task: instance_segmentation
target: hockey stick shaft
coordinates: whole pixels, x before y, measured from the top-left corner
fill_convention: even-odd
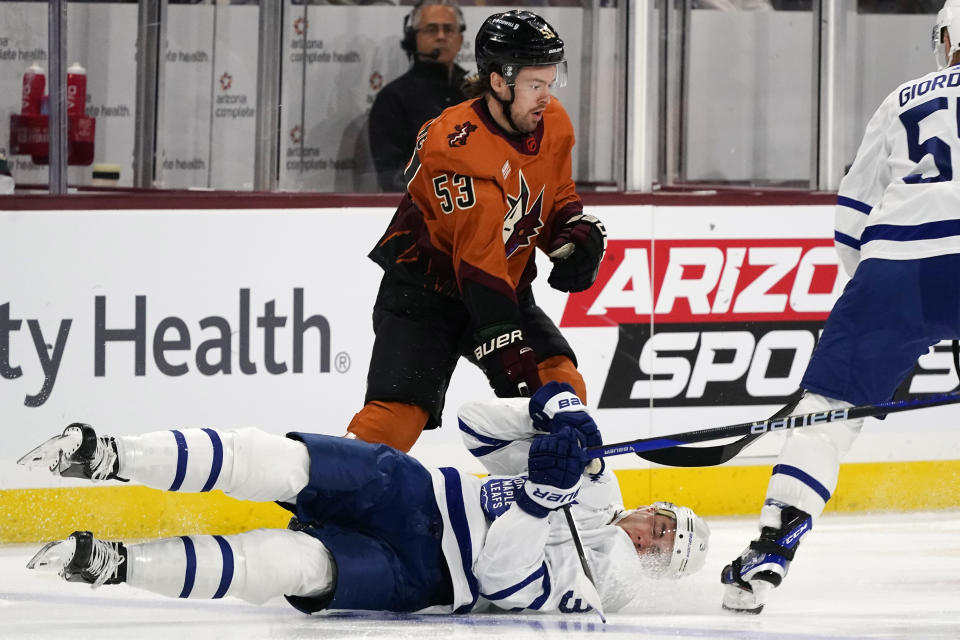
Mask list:
[[[588,458],[596,458],[629,453],[636,453],[669,448],[681,445],[733,437],[783,431],[809,426],[825,424],[919,409],[960,403],[960,391],[952,393],[920,396],[911,399],[850,407],[764,420],[703,429],[663,436],[635,440],[587,448]]]
[[[586,558],[581,539],[574,519],[570,509],[570,504],[565,504],[562,508],[571,536],[575,546],[584,576],[586,578],[587,584],[581,586],[583,594],[589,605],[593,607],[603,623],[606,623],[605,615],[602,606],[602,602],[593,576]]]

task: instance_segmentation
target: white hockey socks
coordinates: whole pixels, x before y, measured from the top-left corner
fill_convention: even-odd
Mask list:
[[[761,527],[765,526],[779,529],[781,525],[780,510],[784,504],[795,506],[809,514],[815,519],[820,515],[836,488],[841,458],[847,453],[862,427],[863,418],[800,428],[789,432],[773,470],[761,515]],[[848,403],[807,392],[799,402],[793,413],[798,414],[830,410],[852,406]]]
[[[291,501],[306,486],[309,476],[310,461],[307,448],[300,442],[252,428],[233,431],[217,431],[210,429],[186,429],[148,433],[140,436],[121,436],[116,438],[120,475],[134,482],[169,491],[202,492],[218,489],[235,498],[256,501]]]
[[[231,596],[260,605],[273,597],[292,595],[321,597],[330,593],[335,586],[335,565],[332,555],[319,540],[303,532],[281,529],[259,529],[236,535],[220,536],[199,535],[162,539],[141,544],[127,544],[127,583],[132,586],[171,597],[213,599]]]

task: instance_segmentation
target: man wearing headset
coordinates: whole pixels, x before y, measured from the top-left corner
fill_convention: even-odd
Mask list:
[[[467,71],[453,63],[462,45],[465,26],[462,13],[455,0],[421,0],[404,19],[404,34],[401,46],[412,62],[411,69],[381,89],[371,108],[369,124],[369,140],[381,190],[387,192],[401,192],[407,189],[402,174],[416,140],[417,133],[424,122],[437,116],[444,109],[460,102],[465,98],[460,89]]]

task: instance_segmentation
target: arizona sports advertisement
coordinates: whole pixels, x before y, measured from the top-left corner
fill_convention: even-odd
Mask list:
[[[849,279],[837,260],[832,238],[832,207],[788,207],[818,214],[807,218],[807,224],[791,224],[786,230],[799,236],[789,237],[775,227],[776,219],[796,221],[771,206],[760,215],[741,208],[742,222],[734,229],[746,236],[692,239],[611,238],[596,283],[589,290],[568,296],[560,321],[561,329],[617,327],[617,341],[599,390],[592,379],[595,406],[600,409],[651,407],[724,407],[754,405],[782,405],[797,389],[830,310]],[[944,342],[922,358],[898,395],[948,391],[955,387],[949,344]],[[657,208],[656,217],[662,219],[671,209]]]

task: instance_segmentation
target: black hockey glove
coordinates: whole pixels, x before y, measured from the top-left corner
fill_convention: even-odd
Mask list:
[[[547,282],[555,289],[566,292],[577,292],[585,290],[591,286],[596,279],[600,263],[606,249],[607,241],[604,225],[594,216],[581,213],[571,217],[561,228],[549,247],[548,254],[553,262],[553,267]]]
[[[546,517],[551,511],[573,502],[579,493],[585,466],[588,461],[582,447],[581,435],[573,428],[565,426],[554,433],[535,437],[531,445],[528,456],[528,478],[515,503],[528,514],[538,517]]]
[[[533,349],[525,342],[521,329],[512,324],[501,324],[479,331],[475,336],[477,344],[474,350],[474,355],[487,377],[491,386],[498,397],[510,397],[529,396],[541,386],[536,357]]]
[[[593,418],[587,413],[586,408],[569,384],[556,381],[550,381],[537,390],[530,399],[529,412],[535,428],[552,434],[563,427],[571,427],[579,433],[584,445],[588,447],[601,446],[603,443],[601,434]],[[594,460],[588,465],[587,472],[593,474],[602,473],[605,466],[602,457]]]

